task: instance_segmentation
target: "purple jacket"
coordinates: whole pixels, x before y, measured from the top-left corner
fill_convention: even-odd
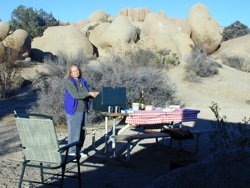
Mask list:
[[[67,114],[74,115],[76,111],[78,103],[78,100],[73,97],[67,90],[66,88],[65,90],[65,94],[64,105],[64,109]],[[86,80],[83,78],[80,79],[82,83],[86,88],[89,92],[89,87]],[[73,78],[69,78],[74,84],[77,89],[77,83],[75,79]],[[90,101],[88,97],[87,102],[87,108],[89,111],[90,107]]]

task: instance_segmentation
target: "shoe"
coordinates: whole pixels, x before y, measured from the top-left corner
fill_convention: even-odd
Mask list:
[[[87,158],[88,156],[88,155],[82,152],[81,151],[80,156],[83,158]]]
[[[68,153],[69,158],[70,157],[74,157],[75,158],[76,157],[76,153]],[[75,159],[72,161],[76,162],[78,160]]]

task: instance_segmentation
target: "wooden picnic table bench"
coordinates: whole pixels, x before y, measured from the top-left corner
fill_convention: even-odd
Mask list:
[[[159,143],[158,139],[161,138],[170,138],[170,142],[168,146],[172,147],[173,140],[175,140],[179,142],[179,147],[181,150],[181,144],[183,140],[191,139],[195,139],[195,151],[193,152],[194,154],[198,153],[199,145],[199,139],[202,134],[208,133],[212,131],[213,130],[189,130],[181,128],[172,128],[167,131],[161,132],[156,132],[156,131],[133,134],[115,135],[110,137],[115,141],[125,141],[127,145],[126,147],[127,149],[127,153],[126,157],[128,161],[130,160],[131,156],[131,146],[135,143],[132,141],[137,140],[139,141],[145,139],[150,139],[154,138],[156,139],[156,143]],[[184,132],[188,132],[188,135],[184,135],[183,137],[179,137],[173,134],[171,134],[169,130],[173,131],[173,129],[176,133],[179,132],[183,133]]]
[[[117,135],[111,136],[111,140],[112,139],[115,141],[125,141],[127,144],[127,160],[129,161],[131,157],[131,145],[133,144],[133,140],[139,140],[155,138],[156,140],[156,142],[158,142],[158,138],[163,138],[170,137],[169,134],[161,132],[155,132],[151,133],[136,134],[122,135]]]

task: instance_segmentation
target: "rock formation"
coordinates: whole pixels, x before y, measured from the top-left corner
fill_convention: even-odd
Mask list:
[[[6,37],[2,42],[4,46],[15,50],[18,54],[22,54],[25,59],[28,55],[29,55],[31,47],[31,40],[30,36],[28,32],[22,29],[17,29],[11,34]]]
[[[137,40],[137,32],[135,26],[132,25],[128,19],[128,18],[121,16],[117,16],[112,23],[108,23],[106,22],[98,26],[92,31],[91,32],[89,37],[91,42],[99,48],[103,48],[112,47],[116,46],[117,44],[124,43],[136,42]]]
[[[2,62],[4,56],[5,50],[5,48],[1,41],[0,42],[0,62]]]
[[[101,10],[97,10],[97,11],[91,14],[88,19],[88,22],[103,22],[107,20],[109,20],[107,19],[111,16],[110,15],[105,13],[105,12]]]
[[[179,30],[184,32],[189,36],[191,36],[191,31],[192,33],[191,27],[188,21],[189,20],[184,20],[176,18],[169,18],[169,20],[175,24],[177,26]]]
[[[151,12],[146,8],[125,8],[120,11],[120,15],[127,17],[128,17],[128,19],[132,22],[142,22],[144,21],[147,14]]]
[[[189,12],[188,19],[189,22],[191,26],[192,33],[191,37],[194,43],[198,46],[204,49],[208,54],[212,54],[219,46],[222,40],[222,36],[223,30],[222,28],[217,22],[210,14],[209,10],[202,4],[198,3],[198,4],[193,5]]]
[[[149,13],[146,18],[143,24],[140,39],[141,37],[143,43],[146,43],[143,45],[150,47],[150,46],[155,47],[158,49],[166,49],[171,50],[171,52],[176,54],[180,57],[184,57],[186,54],[191,52],[191,47],[193,43],[186,31],[186,33],[177,25],[172,21],[164,16],[158,15],[160,14]]]
[[[209,54],[214,53],[220,46],[222,39],[222,35],[223,29],[210,14],[209,10],[202,4],[197,3],[191,7],[187,20],[175,18],[168,18],[164,12],[152,13],[148,8],[125,8],[121,10],[118,16],[113,17],[101,10],[97,10],[90,15],[87,21],[82,20],[77,23],[69,23],[69,25],[51,27],[46,29],[42,37],[34,38],[32,44],[32,58],[37,57],[45,52],[45,54],[57,55],[60,50],[67,55],[76,55],[79,51],[84,53],[89,57],[93,57],[94,53],[105,56],[106,51],[111,48],[115,48],[123,46],[125,49],[128,44],[135,43],[135,47],[142,48],[150,48],[156,50],[169,50],[180,58],[185,58],[191,51],[193,46],[197,46],[203,49]],[[3,45],[7,47],[8,45],[5,38],[8,38],[9,27],[8,23],[0,22],[0,39],[4,40]],[[27,34],[23,34],[22,38],[16,41],[23,41]],[[22,42],[17,42],[21,44],[14,44],[22,48]],[[19,33],[21,32],[16,30],[13,34]],[[43,57],[38,59],[43,59]]]
[[[249,55],[250,45],[250,34],[248,35],[247,35],[229,40],[221,43],[220,47],[213,55],[219,58],[221,58],[224,56],[228,57],[232,57],[236,56],[245,58],[246,59],[250,59],[250,53]]]
[[[79,31],[76,27],[70,25],[68,26],[60,26],[50,27],[46,29],[42,37],[38,37],[33,39],[32,44],[32,53],[36,53],[35,49],[38,49],[43,52],[49,52],[53,54],[53,55],[57,55],[61,52],[68,56],[74,56],[78,54],[80,52],[84,53],[87,57],[93,57],[94,51],[93,46],[90,42],[88,38]],[[33,55],[36,56],[36,54]]]
[[[5,22],[0,22],[0,41],[4,40],[5,38],[5,36],[6,38],[10,29],[10,27],[9,23]]]

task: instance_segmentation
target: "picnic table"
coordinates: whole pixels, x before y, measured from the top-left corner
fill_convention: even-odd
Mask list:
[[[115,151],[116,145],[116,141],[126,140],[128,144],[127,149],[128,160],[130,157],[130,145],[132,140],[135,139],[142,140],[140,139],[154,138],[159,139],[157,138],[169,137],[169,134],[160,132],[156,133],[145,133],[135,134],[123,135],[122,133],[126,130],[131,128],[136,127],[147,125],[151,126],[158,125],[167,125],[175,123],[180,123],[180,127],[183,121],[184,122],[196,121],[199,111],[200,110],[180,108],[182,109],[178,109],[166,110],[160,109],[147,111],[143,110],[136,111],[128,113],[103,113],[105,116],[105,152],[107,152],[108,142],[111,141],[112,145],[113,157],[116,157],[116,153]],[[127,124],[121,128],[117,133],[116,128],[116,118],[121,116],[126,118],[125,123]],[[108,136],[108,118],[112,118],[112,134]]]

